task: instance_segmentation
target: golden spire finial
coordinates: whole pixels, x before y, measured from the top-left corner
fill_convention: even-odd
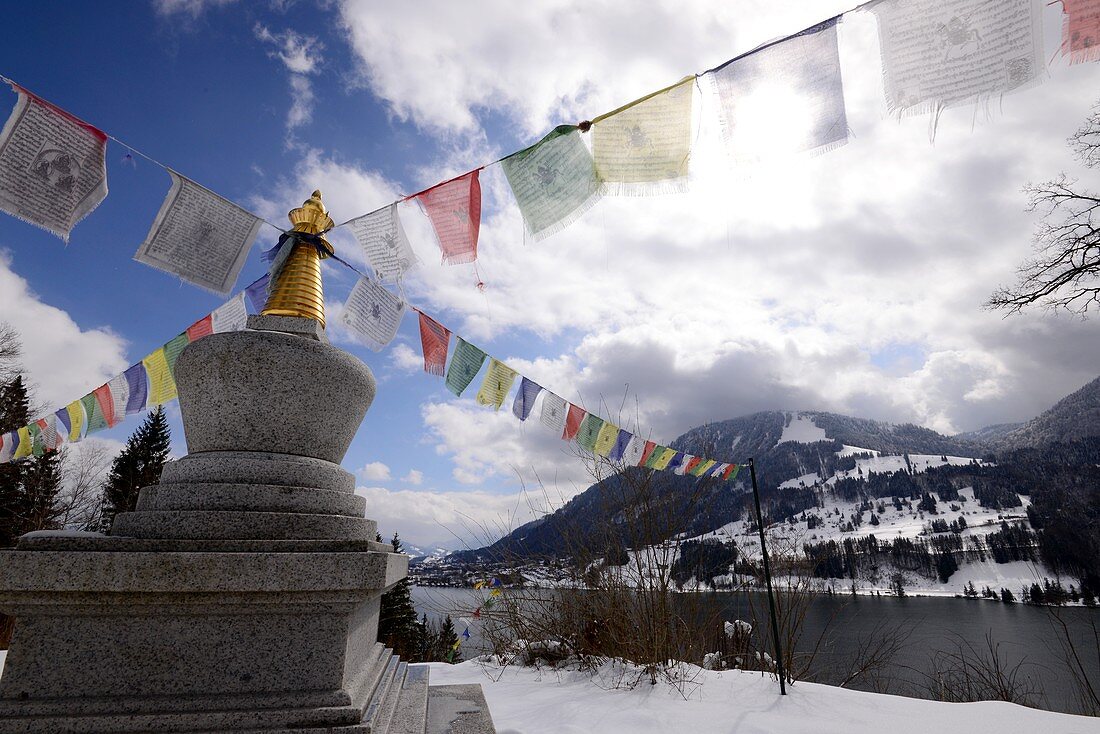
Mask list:
[[[335,253],[331,245],[323,236],[317,238],[320,246],[300,241],[295,242],[291,253],[270,290],[268,300],[261,314],[314,319],[325,327],[324,300],[319,260]],[[320,190],[315,190],[302,206],[287,213],[295,231],[318,236],[336,225],[329,216],[322,200]]]

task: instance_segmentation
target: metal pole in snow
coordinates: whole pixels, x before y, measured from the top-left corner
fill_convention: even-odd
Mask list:
[[[755,502],[755,506],[761,545],[764,571],[768,596],[771,620],[771,624],[778,676],[782,695],[786,695],[785,686],[785,675],[777,618],[771,575],[762,516],[760,496],[757,483],[754,461],[751,457],[748,461],[749,466]]]

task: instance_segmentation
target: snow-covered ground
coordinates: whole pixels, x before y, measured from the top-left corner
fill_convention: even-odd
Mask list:
[[[786,425],[778,443],[788,442],[811,443],[828,440],[825,430],[819,427],[813,422],[812,418],[804,417],[800,414],[795,414]]]
[[[930,732],[996,732],[1000,734],[1099,734],[1100,719],[1046,712],[1002,702],[954,704],[863,692],[803,682],[788,687],[788,696],[780,696],[776,680],[740,671],[709,671],[687,665],[688,682],[682,692],[663,682],[653,686],[644,681],[631,689],[618,688],[623,671],[607,666],[594,676],[577,671],[494,666],[471,661],[455,665],[431,664],[431,684],[481,683],[499,734],[531,734],[547,732],[558,734],[671,734],[680,732],[738,734],[922,734]]]

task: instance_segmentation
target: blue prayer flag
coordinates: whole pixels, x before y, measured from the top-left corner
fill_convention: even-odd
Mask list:
[[[536,398],[543,388],[526,377],[522,377],[520,388],[516,394],[513,405],[513,413],[520,421],[526,421],[532,410]]]

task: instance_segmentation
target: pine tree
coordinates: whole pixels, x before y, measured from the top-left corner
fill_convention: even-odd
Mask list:
[[[23,530],[24,524],[20,517],[23,504],[23,480],[27,461],[0,463],[0,547],[11,547]],[[21,375],[0,387],[0,434],[18,430],[29,423],[29,403],[26,390]]]
[[[417,617],[411,598],[411,583],[406,576],[389,591],[381,596],[378,632],[378,639],[403,659],[412,662],[417,662],[422,648],[425,631]],[[391,542],[395,553],[402,552],[399,537],[395,532]]]
[[[130,437],[125,447],[114,460],[110,473],[104,485],[100,523],[102,531],[109,531],[115,516],[120,513],[133,511],[136,507],[139,490],[144,487],[158,483],[169,453],[170,443],[170,432],[163,409],[159,407],[150,413]]]
[[[448,614],[444,619],[438,637],[436,648],[437,653],[441,659],[451,663],[457,663],[462,661],[460,646],[458,644],[459,638],[451,618]]]

